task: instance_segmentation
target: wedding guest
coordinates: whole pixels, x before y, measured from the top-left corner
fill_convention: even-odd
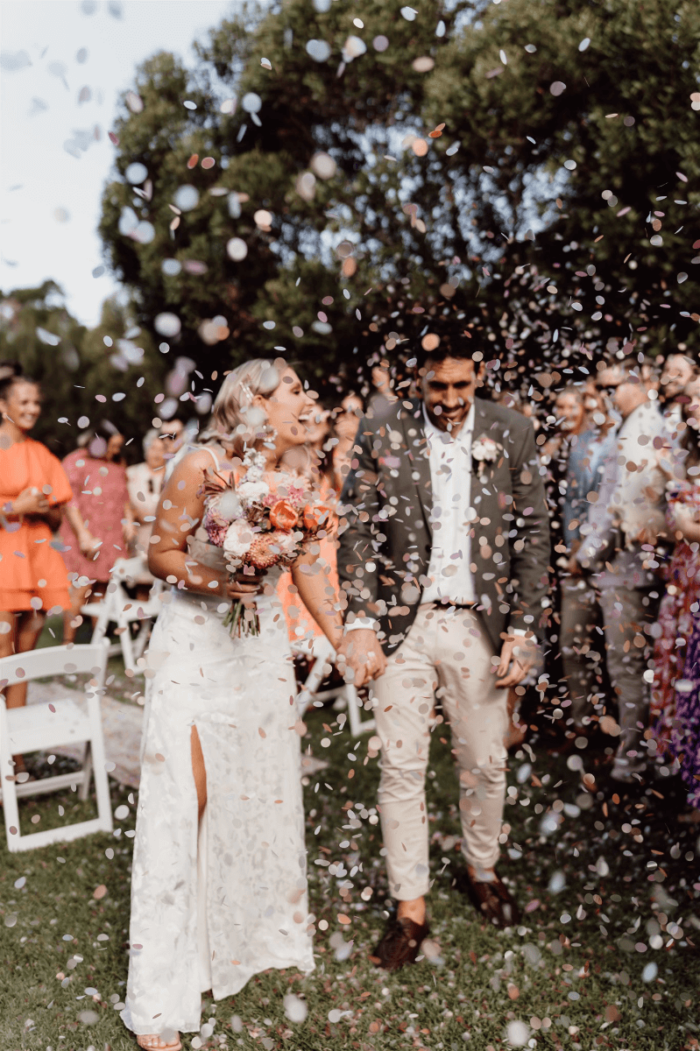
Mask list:
[[[0,573],[0,658],[35,649],[48,610],[55,612],[69,608],[68,577],[66,566],[52,538],[59,526],[66,506],[72,496],[70,483],[60,462],[43,444],[31,438],[30,434],[41,414],[41,395],[39,387],[31,378],[23,376],[16,365],[0,364]],[[22,683],[4,688],[7,708],[16,708],[26,704],[27,685]],[[16,770],[24,770],[22,757],[15,757]],[[3,770],[2,777],[11,773]]]
[[[317,405],[305,423],[307,440],[304,446],[297,446],[282,458],[283,465],[291,467],[306,475],[326,505],[335,511],[340,490],[336,488],[334,456],[337,446],[333,440],[332,414]],[[290,571],[281,572],[278,588],[278,596],[284,611],[291,644],[304,640],[308,643],[324,635],[323,630],[308,610],[299,596]],[[337,566],[337,540],[329,522],[329,529],[323,531],[325,535],[319,538],[319,564],[325,577],[324,586],[326,592],[334,602],[338,601],[339,584]]]
[[[363,403],[360,396],[352,392],[344,397],[339,406],[332,415],[333,423],[332,427],[334,444],[332,455],[332,468],[334,488],[337,492],[341,492],[346,478],[350,470],[350,466],[353,455],[353,448],[360,421],[363,415]]]
[[[152,533],[155,512],[159,503],[164,480],[165,444],[161,439],[157,430],[151,429],[145,434],[142,445],[145,458],[143,462],[127,467],[126,472],[128,494],[137,529],[132,548],[147,561],[149,548],[149,540]]]
[[[104,422],[83,436],[84,446],[69,454],[62,462],[74,494],[69,507],[91,540],[91,550],[88,556],[76,545],[66,522],[62,523],[60,530],[64,558],[72,583],[70,593],[70,610],[64,614],[64,643],[74,642],[77,629],[82,621],[80,610],[90,595],[97,597],[104,594],[114,562],[128,553],[128,546],[135,536],[135,526],[127,488],[126,469],[121,459],[124,437],[112,425]]]
[[[387,361],[382,363],[374,366],[371,371],[371,379],[373,390],[369,397],[367,405],[367,415],[378,419],[386,416],[391,406],[398,399],[393,390],[393,381]]]
[[[238,993],[254,976],[272,968],[297,968],[307,973],[314,969],[307,890],[304,820],[294,676],[286,628],[274,590],[280,570],[272,566],[264,577],[241,573],[230,580],[222,550],[213,546],[201,524],[206,509],[204,483],[213,473],[234,481],[240,493],[244,485],[283,490],[292,483],[288,471],[279,467],[282,455],[307,440],[303,419],[314,407],[295,372],[282,361],[252,360],[227,375],[214,403],[212,420],[197,448],[180,461],[164,490],[154,531],[161,539],[150,547],[150,568],[173,587],[154,628],[150,650],[155,666],[147,703],[132,878],[129,975],[122,1019],[143,1048],[175,1050],[181,1048],[180,1032],[200,1033],[202,992],[211,989],[215,1001]],[[336,646],[343,627],[316,569],[318,545],[310,541],[291,571],[302,599]],[[232,599],[255,603],[260,628],[257,634],[238,634],[223,623]],[[253,450],[263,458],[264,478],[246,479]]]
[[[422,363],[422,399],[395,403],[386,419],[362,419],[356,444],[356,463],[343,490],[341,510],[349,523],[340,538],[339,571],[348,609],[342,652],[356,686],[373,679],[377,730],[382,750],[379,800],[391,895],[399,907],[374,954],[384,969],[393,970],[414,961],[429,928],[425,899],[430,885],[425,785],[429,754],[430,715],[436,691],[451,725],[453,746],[459,772],[462,845],[472,895],[484,919],[504,927],[518,921],[517,904],[496,871],[506,786],[504,737],[507,726],[507,690],[524,680],[536,661],[533,642],[547,597],[550,542],[545,500],[532,425],[517,413],[474,397],[484,375],[467,346],[428,353]]]
[[[682,778],[687,788],[687,800],[693,820],[700,820],[700,378],[694,378],[685,389],[686,403],[682,406],[684,428],[679,445],[685,453],[682,468],[684,477],[680,480],[669,478],[667,494],[667,520],[670,533],[676,540],[667,579],[666,593],[661,603],[658,620],[659,631],[654,650],[655,669],[651,708],[653,729],[660,759],[665,759],[667,751],[679,760]]]
[[[593,697],[599,692],[601,663],[596,647],[596,628],[602,619],[595,590],[582,574],[576,555],[581,543],[581,528],[586,523],[593,496],[599,489],[605,463],[615,452],[615,434],[604,422],[602,427],[594,424],[586,411],[586,394],[582,388],[568,387],[557,395],[554,408],[561,425],[563,466],[561,480],[562,552],[558,547],[560,575],[560,631],[559,643],[564,674],[571,703],[570,717],[573,721],[573,731],[578,735],[585,734],[590,725],[593,708]]]
[[[606,460],[596,502],[590,506],[587,522],[579,528],[583,539],[575,558],[590,575],[598,593],[604,621],[607,670],[617,697],[620,736],[611,776],[619,782],[639,781],[646,767],[643,733],[648,724],[650,689],[645,674],[651,654],[651,630],[656,618],[660,599],[655,546],[663,540],[665,527],[664,498],[665,478],[658,462],[657,449],[663,444],[667,426],[655,400],[650,399],[651,376],[647,365],[626,361],[604,368],[599,374],[599,387],[607,393],[623,420],[614,440],[616,447]]]
[[[669,426],[671,433],[675,435],[678,425],[683,420],[682,407],[682,399],[686,388],[696,374],[698,368],[692,357],[680,351],[667,355],[659,381],[659,399],[663,413]]]
[[[162,427],[159,433],[163,452],[164,459],[166,463],[173,459],[182,448],[186,438],[186,421],[177,414],[170,419],[163,422]]]

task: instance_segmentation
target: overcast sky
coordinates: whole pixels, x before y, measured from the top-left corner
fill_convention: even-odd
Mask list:
[[[191,44],[236,7],[236,0],[0,0],[0,291],[39,285],[45,279],[54,278],[65,291],[68,309],[84,324],[93,325],[99,320],[101,302],[118,287],[107,272],[96,279],[91,274],[102,263],[101,244],[97,234],[101,193],[112,167],[114,149],[106,134],[112,127],[119,93],[132,85],[135,67],[157,50],[173,51],[189,62],[193,59]]]

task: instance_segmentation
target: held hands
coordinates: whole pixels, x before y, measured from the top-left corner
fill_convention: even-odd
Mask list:
[[[387,661],[375,631],[368,629],[357,629],[344,635],[337,649],[337,659],[339,668],[346,680],[358,688],[366,685],[369,681],[380,677],[385,672]]]
[[[262,590],[266,574],[266,570],[260,570],[255,573],[247,572],[241,569],[230,576],[225,586],[226,597],[235,600],[240,600],[246,608],[252,606],[256,595]]]
[[[500,661],[495,671],[497,677],[496,686],[500,688],[516,686],[523,680],[535,665],[537,654],[537,647],[533,640],[523,636],[509,636],[503,642],[500,657]]]

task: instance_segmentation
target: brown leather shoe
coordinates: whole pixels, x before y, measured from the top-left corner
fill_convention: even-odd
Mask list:
[[[471,879],[468,874],[465,874],[465,888],[475,906],[485,920],[493,925],[503,928],[515,925],[520,921],[521,914],[517,904],[497,874],[495,880],[488,882],[484,882]]]
[[[419,924],[406,917],[399,919],[395,918],[391,920],[382,938],[370,959],[387,971],[396,971],[408,963],[414,963],[422,942],[430,932],[430,927],[427,918],[424,924]]]

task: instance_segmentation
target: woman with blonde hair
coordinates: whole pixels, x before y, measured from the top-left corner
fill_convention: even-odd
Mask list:
[[[279,465],[283,455],[306,441],[305,419],[314,405],[294,371],[281,361],[250,360],[227,376],[215,401],[212,418],[197,447],[179,462],[165,487],[154,526],[149,562],[152,573],[172,585],[154,629],[148,659],[151,677],[145,724],[133,870],[129,978],[123,1018],[141,1047],[174,1051],[181,1047],[179,1033],[200,1031],[201,993],[211,989],[215,1000],[237,993],[253,975],[269,968],[313,969],[312,920],[308,911],[296,688],[284,617],[275,593],[280,570],[272,567],[264,577],[241,573],[230,579],[219,549],[210,545],[201,524],[206,510],[204,486],[212,471],[242,487],[246,473],[246,450],[259,450],[271,485],[289,477]],[[342,624],[315,566],[318,545],[310,541],[291,569],[298,592],[335,647],[342,632]],[[254,595],[260,634],[233,635],[223,621],[233,598],[249,602]]]

